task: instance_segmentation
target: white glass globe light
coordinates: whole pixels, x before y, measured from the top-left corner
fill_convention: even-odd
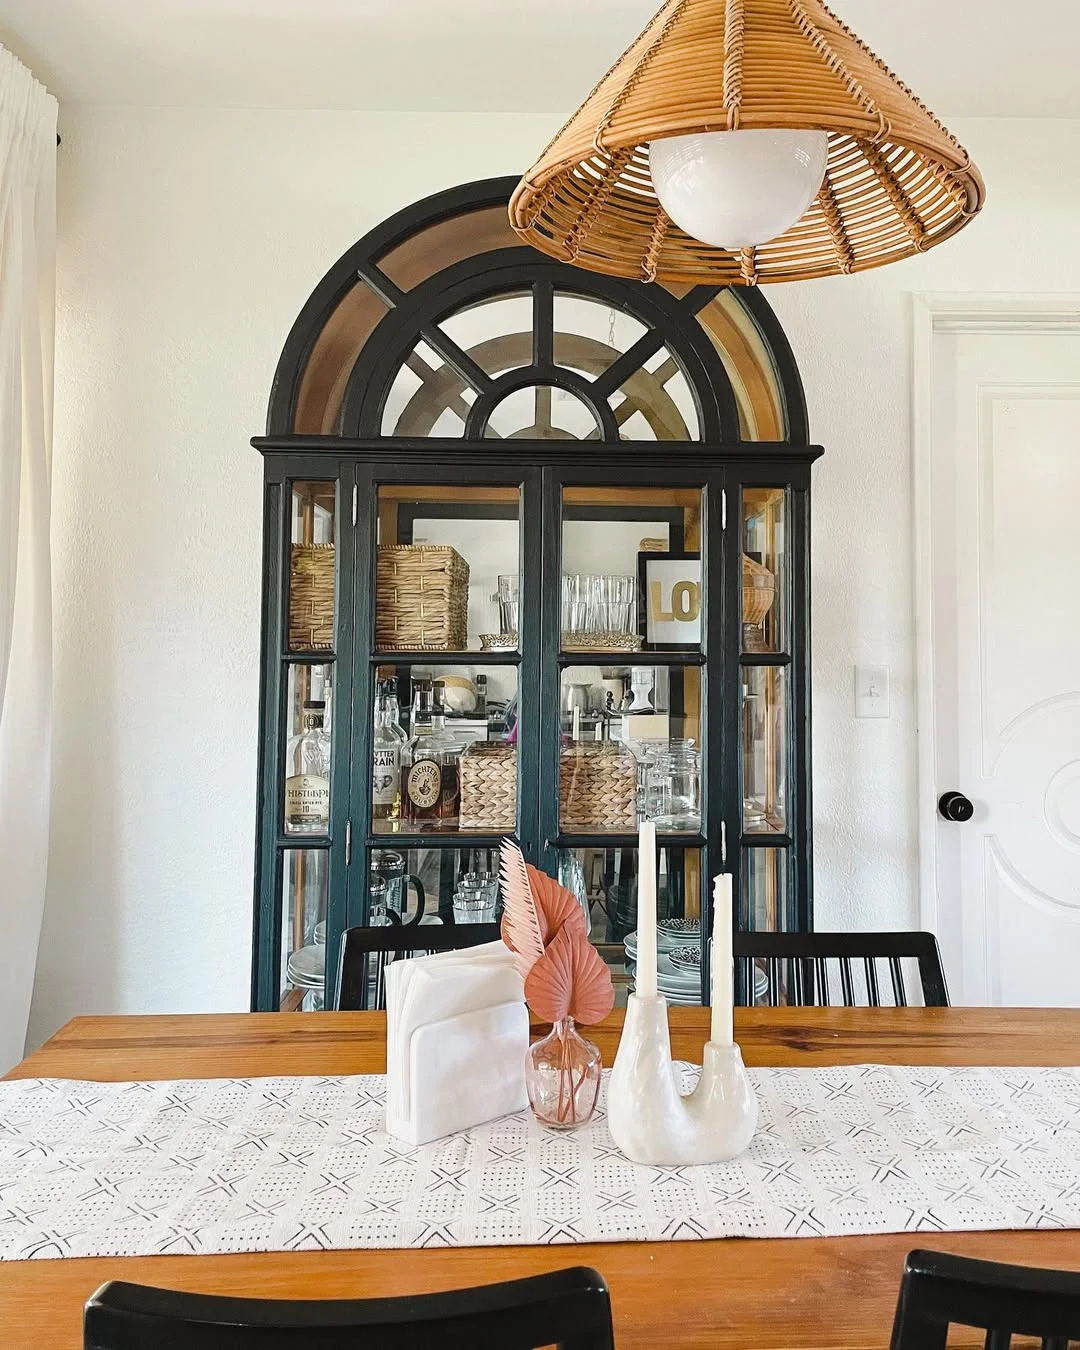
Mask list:
[[[784,234],[805,213],[819,191],[824,175],[828,152],[828,134],[822,131],[767,129],[698,133],[659,139],[649,144],[650,169],[656,194],[665,212],[686,234],[709,245],[729,250],[761,245]]]

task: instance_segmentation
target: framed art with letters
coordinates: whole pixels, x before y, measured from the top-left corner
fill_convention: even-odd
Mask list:
[[[645,650],[669,649],[692,650],[701,647],[702,575],[701,556],[699,552],[639,552],[638,557],[639,591],[641,610],[641,628]]]

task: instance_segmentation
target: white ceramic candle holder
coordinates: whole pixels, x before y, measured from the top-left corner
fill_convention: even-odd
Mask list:
[[[607,1106],[609,1132],[620,1151],[633,1162],[654,1165],[676,1165],[720,1162],[733,1158],[748,1148],[757,1125],[758,1103],[737,1044],[706,1043],[700,1079],[692,1094],[680,1095],[672,1061],[666,999],[661,995],[643,996],[629,994],[623,1031],[608,1085]]]

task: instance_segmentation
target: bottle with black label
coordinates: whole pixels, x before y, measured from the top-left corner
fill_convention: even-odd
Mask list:
[[[291,742],[288,753],[288,767],[285,785],[285,831],[290,834],[324,834],[328,832],[330,801],[330,742],[324,728],[325,703],[321,700],[304,700],[302,714],[302,733]]]
[[[392,679],[378,682],[376,697],[373,736],[372,765],[372,813],[375,820],[398,821],[401,815],[401,780],[404,734],[397,722],[396,709],[396,695],[391,699]]]

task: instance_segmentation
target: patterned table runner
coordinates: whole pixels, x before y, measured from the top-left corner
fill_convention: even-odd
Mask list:
[[[603,1116],[569,1136],[543,1130],[524,1112],[418,1148],[393,1140],[383,1131],[383,1076],[236,1079],[125,1083],[31,1080],[0,1082],[0,1259],[58,1257],[700,1239],[730,1236],[787,1237],[1080,1226],[1080,1069],[861,1066],[752,1070],[762,1110],[758,1132],[747,1154],[729,1164],[666,1168],[632,1165],[614,1147]],[[683,1066],[687,1087],[697,1071]]]

